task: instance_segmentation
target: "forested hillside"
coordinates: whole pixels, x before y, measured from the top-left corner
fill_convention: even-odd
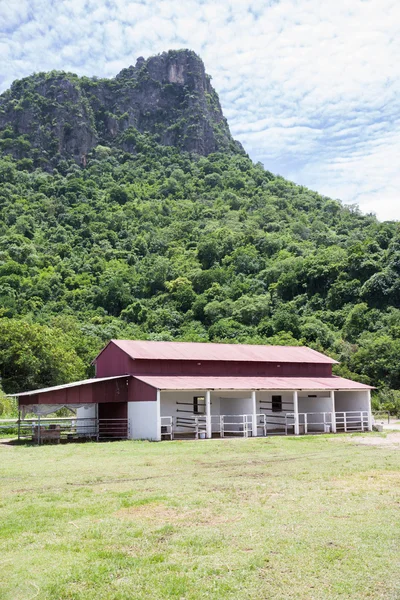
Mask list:
[[[356,207],[348,207],[270,173],[234,148],[205,156],[189,154],[176,147],[159,145],[156,137],[130,128],[129,133],[135,152],[113,145],[96,145],[85,157],[85,166],[78,165],[74,157],[57,157],[57,166],[36,168],[32,158],[3,155],[0,161],[0,366],[3,388],[8,392],[76,379],[90,374],[90,361],[109,338],[130,338],[282,344],[307,344],[340,360],[337,372],[382,387],[385,399],[394,403],[398,395],[387,390],[400,390],[400,227],[398,222],[379,223],[373,215],[363,216]],[[3,129],[3,139],[17,140],[17,133],[10,127]]]

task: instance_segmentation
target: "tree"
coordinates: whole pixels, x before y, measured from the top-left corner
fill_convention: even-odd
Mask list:
[[[286,306],[282,306],[277,309],[272,318],[272,325],[275,333],[283,332],[292,334],[296,339],[300,334],[300,323],[299,318],[294,309]]]
[[[196,295],[193,289],[191,281],[185,277],[180,277],[176,279],[165,283],[167,288],[175,302],[178,309],[186,313],[191,307],[193,303],[196,298]]]
[[[348,313],[342,331],[344,338],[345,339],[351,342],[355,342],[360,335],[365,331],[368,330],[371,324],[371,318],[367,303],[361,303],[355,305]]]
[[[302,322],[300,326],[300,335],[303,340],[304,338],[305,345],[312,343],[318,345],[322,349],[327,349],[331,347],[335,340],[335,335],[331,328],[319,319],[315,317],[306,317]]]
[[[9,393],[61,384],[82,378],[86,367],[73,349],[71,341],[64,333],[59,330],[39,325],[33,325],[20,320],[2,318],[0,322],[0,373],[5,392]]]
[[[240,273],[249,274],[256,273],[260,270],[262,263],[261,257],[259,255],[257,249],[253,245],[249,244],[249,245],[235,249],[233,253],[228,257],[225,260],[227,264],[233,264],[236,273]]]
[[[400,351],[400,339],[394,339],[387,335],[382,335],[364,334],[360,340],[358,348],[350,360],[350,367],[354,372],[358,372],[369,377],[373,385],[378,386],[385,386],[392,389],[400,389],[400,362],[398,358]]]

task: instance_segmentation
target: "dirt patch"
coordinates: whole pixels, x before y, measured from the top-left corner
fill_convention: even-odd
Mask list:
[[[209,509],[181,509],[170,507],[161,503],[153,503],[144,505],[134,506],[118,510],[114,515],[118,518],[124,520],[150,521],[158,526],[169,524],[187,524],[191,526],[212,526],[235,522],[241,519],[241,516],[234,517],[223,514],[213,514]]]
[[[396,448],[400,448],[400,432],[392,432],[387,434],[384,436],[367,436],[363,437],[359,436],[351,438],[350,439],[352,442],[360,445],[381,446],[391,447]]]
[[[362,494],[378,492],[384,495],[380,503],[381,507],[385,503],[389,502],[394,493],[397,495],[397,491],[400,486],[400,471],[395,471],[383,470],[377,471],[373,470],[360,473],[333,479],[331,483],[332,489],[343,493],[343,491],[354,494]]]
[[[141,519],[169,522],[180,520],[180,515],[177,509],[162,504],[154,503],[119,509],[115,514],[115,516],[122,519],[135,520],[143,520]]]

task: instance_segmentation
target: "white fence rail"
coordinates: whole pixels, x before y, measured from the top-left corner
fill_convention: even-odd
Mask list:
[[[279,435],[293,435],[295,431],[296,414],[292,413],[276,414],[261,413],[256,415],[256,421],[254,425],[252,414],[227,415],[210,415],[212,435],[218,435],[222,437],[235,436],[250,437],[256,432],[256,436]],[[298,413],[299,434],[303,435],[319,433],[330,433],[335,431],[336,424],[336,432],[367,431],[370,427],[370,419],[368,411],[354,411],[336,412],[334,418],[332,412],[319,412]],[[191,415],[182,417],[161,417],[162,437],[168,437],[172,439],[176,436],[182,435],[186,437],[192,434],[197,439],[206,437],[206,415]]]
[[[199,439],[205,438],[207,429],[206,424],[207,420],[205,415],[189,415],[175,417],[169,416],[161,417],[161,436],[171,438],[182,436],[186,437],[193,435],[195,439]],[[253,435],[253,414],[246,414],[242,415],[210,415],[212,435],[219,435],[220,437],[235,436],[239,436],[248,437]],[[267,435],[267,430],[266,418],[265,414],[257,414],[255,424],[257,431],[257,435]]]
[[[263,413],[256,415],[256,427],[257,435],[260,435],[260,429],[261,431],[261,435],[265,437],[267,434],[267,426],[266,415]]]
[[[336,427],[337,431],[349,432],[350,431],[367,431],[369,428],[369,413],[366,411],[349,411],[345,412],[336,412]]]
[[[69,417],[59,418],[48,418],[38,416],[37,418],[5,421],[0,422],[0,435],[6,435],[18,437],[19,440],[27,440],[39,445],[48,442],[58,443],[65,441],[83,441],[87,440],[100,441],[123,439],[129,438],[129,426],[128,419],[108,419],[86,418]]]
[[[173,436],[176,436],[180,434],[194,434],[195,439],[204,438],[206,437],[206,415],[190,415],[186,416],[182,416],[176,417],[173,421]],[[164,417],[160,417],[163,419]]]
[[[246,414],[242,415],[220,415],[220,436],[224,437],[227,435],[241,435],[244,437],[249,437],[252,433],[252,423],[253,425],[252,415]]]
[[[161,438],[169,437],[172,441],[173,437],[173,420],[172,416],[165,416],[161,417]]]
[[[264,413],[267,431],[269,435],[287,435],[288,431],[288,426],[289,428],[291,424],[289,419],[288,421],[288,413],[283,413],[281,414],[269,412],[270,413]]]
[[[311,412],[307,413],[298,413],[299,425],[299,434],[317,433],[319,432],[328,433],[332,432],[332,412]],[[295,413],[286,413],[286,434],[288,434],[289,429],[294,429]]]
[[[298,413],[299,425],[299,434],[320,433],[329,433],[334,431],[334,423],[332,419],[332,412],[311,412],[307,413]],[[367,431],[370,427],[369,415],[368,411],[340,411],[335,413],[336,432]],[[290,433],[294,433],[295,425],[295,413],[286,413],[286,436]]]

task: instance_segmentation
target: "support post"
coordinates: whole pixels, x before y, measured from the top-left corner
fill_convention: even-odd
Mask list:
[[[41,428],[40,413],[38,416],[38,445],[42,444],[41,443]]]
[[[256,392],[252,390],[251,394],[252,406],[252,435],[253,437],[257,437],[257,411],[256,396]]]
[[[212,437],[211,418],[211,394],[209,390],[207,390],[205,395],[206,421],[206,438],[209,439]]]
[[[157,406],[156,411],[157,409],[157,436],[156,441],[161,441],[161,405],[160,407],[161,392],[158,388],[157,391],[157,395],[156,400]]]
[[[331,390],[330,394],[331,400],[331,423],[332,433],[336,433],[336,421],[335,402],[335,392]]]
[[[293,391],[293,402],[294,422],[294,431],[295,435],[299,435],[299,423],[298,402],[298,393],[297,391]]]
[[[368,405],[368,431],[372,431],[372,423],[373,419],[372,418],[371,399],[371,391],[369,390],[367,391]]]
[[[21,411],[19,408],[18,415],[18,441],[20,440],[20,436],[21,422]]]

